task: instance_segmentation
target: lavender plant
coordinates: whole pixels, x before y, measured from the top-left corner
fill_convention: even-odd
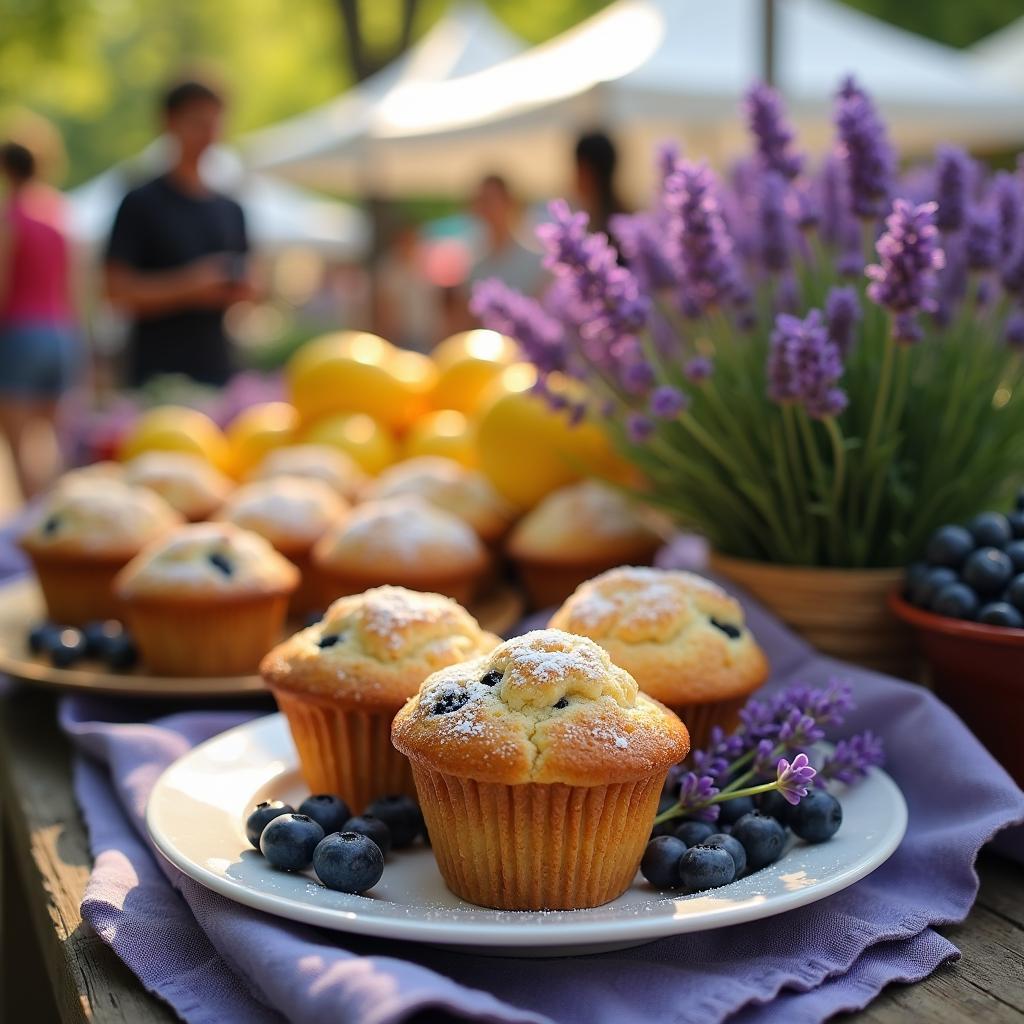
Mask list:
[[[940,146],[934,165],[898,176],[896,154],[869,96],[850,78],[835,95],[836,145],[816,170],[799,147],[778,95],[763,85],[750,90],[744,105],[754,151],[723,181],[708,167],[664,147],[657,155],[659,188],[649,211],[613,219],[614,240],[588,232],[586,216],[557,201],[540,235],[554,284],[540,303],[491,280],[478,285],[472,305],[485,324],[516,337],[539,370],[541,392],[565,394],[546,379],[563,374],[583,380],[590,401],[565,403],[570,417],[599,416],[619,448],[648,481],[643,498],[705,533],[722,553],[789,564],[853,567],[902,565],[916,554],[933,528],[995,504],[1024,464],[1024,232],[1024,173],[988,174],[961,149]]]

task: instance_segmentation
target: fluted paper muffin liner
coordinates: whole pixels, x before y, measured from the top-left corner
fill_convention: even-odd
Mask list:
[[[710,741],[711,730],[717,725],[727,734],[735,730],[740,722],[739,713],[749,699],[749,694],[739,697],[726,700],[667,705],[684,721],[690,736],[690,751],[705,748]]]
[[[113,580],[130,559],[131,554],[107,558],[66,555],[53,556],[30,553],[33,566],[51,620],[62,625],[82,626],[89,621],[123,617],[123,605],[114,593]]]
[[[342,797],[357,814],[376,798],[394,794],[416,795],[409,761],[392,746],[390,726],[399,707],[374,711],[344,706],[333,699],[271,687],[280,709],[286,717],[298,753],[302,775],[311,792],[336,794]]]
[[[280,639],[288,607],[289,592],[212,600],[166,599],[151,597],[125,599],[124,614],[146,667],[155,674],[188,677],[245,675],[257,672],[262,658]]]
[[[421,807],[441,874],[452,893],[475,905],[508,910],[580,909],[600,906],[620,896],[633,881],[649,836],[666,772],[661,772],[637,781],[588,787],[531,783],[516,785],[480,782],[450,775],[414,763],[412,768]]]

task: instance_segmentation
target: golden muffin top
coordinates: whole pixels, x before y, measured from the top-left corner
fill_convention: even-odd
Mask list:
[[[231,480],[200,456],[185,452],[153,451],[141,454],[124,465],[124,479],[128,483],[146,487],[158,494],[185,517],[193,520],[205,518],[213,513],[222,505],[234,486]]]
[[[348,501],[355,501],[365,484],[366,476],[356,461],[344,451],[329,445],[306,444],[286,446],[270,451],[251,476],[254,480],[283,476],[295,476],[318,479],[329,484],[338,493]]]
[[[350,506],[330,485],[320,479],[282,476],[244,484],[234,492],[217,514],[217,518],[258,533],[277,547],[283,549],[310,547],[331,527],[341,522],[348,512]]]

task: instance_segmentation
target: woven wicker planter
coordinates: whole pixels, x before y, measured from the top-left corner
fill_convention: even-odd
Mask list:
[[[889,611],[887,596],[902,581],[903,573],[900,569],[845,570],[779,565],[733,558],[712,553],[709,564],[714,571],[734,581],[820,651],[833,657],[904,678],[912,678],[914,673],[914,649],[910,630]]]

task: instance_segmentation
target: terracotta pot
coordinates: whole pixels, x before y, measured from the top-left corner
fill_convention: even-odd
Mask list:
[[[737,583],[822,653],[878,671],[904,678],[913,678],[914,652],[910,630],[890,612],[887,602],[888,595],[903,579],[902,569],[876,569],[852,570],[780,565],[734,558],[711,553],[710,568]]]
[[[889,604],[895,615],[912,627],[922,654],[928,665],[935,693],[950,705],[1020,785],[1024,786],[1024,746],[1020,738],[1021,724],[1024,720],[1024,630],[992,626],[949,618],[916,608],[902,599],[897,589],[889,595]]]

